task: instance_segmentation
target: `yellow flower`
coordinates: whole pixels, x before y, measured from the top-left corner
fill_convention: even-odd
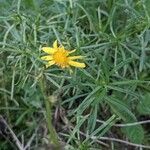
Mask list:
[[[79,59],[83,59],[83,56],[68,56],[77,50],[71,50],[73,51],[64,50],[66,49],[62,46],[60,46],[58,47],[57,39],[53,44],[53,45],[52,49],[51,47],[42,47],[42,50],[49,55],[43,56],[42,55],[41,59],[47,61],[46,68],[51,66],[55,64],[56,65],[61,67],[62,68],[67,68],[71,66],[82,68],[86,67],[85,66],[85,63],[80,63],[73,60]]]

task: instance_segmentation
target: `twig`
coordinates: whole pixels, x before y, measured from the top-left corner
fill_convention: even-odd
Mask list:
[[[103,142],[98,140],[98,139],[103,140],[107,140],[117,142],[123,143],[131,146],[137,147],[150,149],[150,146],[143,145],[139,144],[137,144],[130,142],[119,139],[106,137],[98,137],[94,136],[90,138],[92,139],[99,143],[100,144],[104,145],[108,147],[108,144],[103,143]],[[79,132],[80,134],[86,137],[86,136],[90,136],[80,131]],[[72,125],[71,128],[73,129]]]
[[[26,150],[31,144],[33,140],[36,135],[36,133],[34,133],[29,140],[24,148],[24,150]]]
[[[0,131],[0,136],[1,136],[7,140],[14,149],[16,149],[16,148],[12,141],[5,135],[1,132]]]
[[[22,146],[21,142],[19,140],[13,131],[10,127],[2,116],[0,116],[0,120],[2,121],[9,131],[16,144],[19,149],[20,150],[25,150]]]
[[[144,120],[146,121],[132,122],[134,123],[121,124],[115,124],[112,126],[120,127],[133,126],[135,126],[141,124],[145,124],[150,123],[150,120]],[[105,121],[99,120],[96,121],[100,123],[105,123]]]
[[[109,147],[109,145],[99,140],[95,139],[95,137],[91,137],[91,139],[96,141],[98,143],[104,146]],[[86,137],[89,136],[84,133],[80,131],[79,132],[80,134]]]
[[[126,141],[114,138],[105,137],[101,137],[98,139],[103,140],[107,140],[117,142],[123,143],[131,146],[137,147],[150,149],[150,146],[149,146],[138,144],[133,143]],[[96,137],[95,136],[95,138],[96,138]]]
[[[99,140],[95,139],[95,137],[91,137],[91,139],[96,141],[98,143],[104,146],[109,147],[109,145]],[[79,131],[80,134],[86,137],[88,136],[88,137],[90,136],[81,131]],[[72,129],[74,129],[74,127],[72,126],[68,126]]]

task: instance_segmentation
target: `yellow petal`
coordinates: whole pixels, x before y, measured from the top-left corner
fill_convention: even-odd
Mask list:
[[[54,57],[47,55],[49,56],[42,56],[41,59],[47,61],[54,59],[52,58]]]
[[[53,49],[55,48],[46,47],[42,47],[42,49],[45,53],[50,54],[52,54],[58,50]]]
[[[74,50],[67,52],[70,54],[75,52],[76,50],[75,48]]]
[[[46,68],[47,68],[55,64],[55,62],[54,61],[50,61],[46,64]]]
[[[69,61],[69,63],[68,61],[69,65],[76,67],[83,68],[86,66],[85,63],[81,63],[73,61]]]
[[[58,44],[56,39],[53,44],[53,48],[57,48],[56,49],[58,48]]]
[[[80,59],[81,59],[85,56],[70,56],[69,59],[71,60]]]

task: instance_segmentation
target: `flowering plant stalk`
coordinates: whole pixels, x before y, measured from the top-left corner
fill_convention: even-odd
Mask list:
[[[76,56],[69,56],[77,50],[71,50],[73,51],[67,50],[65,49],[63,45],[59,45],[58,47],[58,43],[56,39],[53,44],[53,47],[42,47],[42,50],[48,55],[41,57],[41,60],[46,61],[46,68],[47,68],[53,65],[56,65],[62,68],[62,69],[67,68],[69,68],[71,73],[71,66],[79,68],[84,68],[86,67],[85,63],[81,62],[74,61],[78,59],[83,59],[83,56],[80,55]],[[45,90],[46,92],[46,86],[44,77],[43,72],[40,78],[40,84],[41,90],[43,95],[46,108],[46,118],[49,132],[50,136],[50,143],[51,141],[53,145],[54,143],[55,149],[56,150],[60,150],[61,147],[59,142],[57,134],[52,124],[52,110],[51,112],[52,107],[51,103],[46,96]]]
[[[54,146],[56,150],[60,150],[60,144],[58,138],[58,136],[55,130],[55,129],[52,124],[52,105],[50,101],[48,99],[46,95],[46,91],[45,93],[46,90],[45,85],[45,81],[43,73],[40,78],[39,84],[41,89],[42,94],[43,96],[46,109],[46,119],[49,133],[49,137],[50,143],[52,143]]]

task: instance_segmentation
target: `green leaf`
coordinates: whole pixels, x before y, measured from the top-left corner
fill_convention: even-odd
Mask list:
[[[94,94],[102,88],[99,86],[97,87],[84,99],[80,105],[74,112],[74,113],[77,112],[78,114],[82,114],[85,109],[89,107],[94,100],[96,98],[92,95],[96,95]]]
[[[136,118],[132,112],[130,110],[126,104],[120,100],[116,99],[117,98],[107,97],[106,99],[109,106],[111,107],[112,111],[116,113],[124,122],[124,123],[128,123],[137,122]],[[144,131],[141,125],[137,125],[133,126],[129,126],[122,128],[123,133],[124,132],[131,142],[137,143],[139,143],[137,144],[142,143],[142,142],[144,138]]]
[[[139,103],[137,107],[138,112],[142,115],[150,115],[150,93],[149,93],[145,94],[145,95],[141,101]]]
[[[134,126],[126,127],[122,128],[122,130],[127,136],[131,141],[131,142],[139,144],[141,144],[144,138],[144,131],[141,125],[138,125]]]
[[[109,106],[111,107],[112,111],[116,113],[124,122],[129,122],[136,121],[136,119],[134,115],[129,109],[127,105],[121,101],[115,98],[109,97],[106,98],[107,101],[106,101]]]
[[[76,138],[75,137],[76,132],[79,136],[80,132],[80,128],[83,123],[87,120],[88,116],[87,114],[86,116],[82,117],[84,116],[77,116],[77,123],[76,124],[78,125],[76,125],[71,133],[71,135],[68,140],[68,143],[72,138]]]
[[[99,105],[95,105],[95,106],[91,111],[88,121],[88,130],[90,133],[95,129],[97,116],[98,106]]]
[[[116,115],[112,115],[109,119],[104,122],[106,123],[104,123],[100,126],[94,131],[92,132],[86,140],[90,139],[92,137],[96,136],[100,137],[104,135],[111,127],[111,125],[112,127],[116,120]]]

